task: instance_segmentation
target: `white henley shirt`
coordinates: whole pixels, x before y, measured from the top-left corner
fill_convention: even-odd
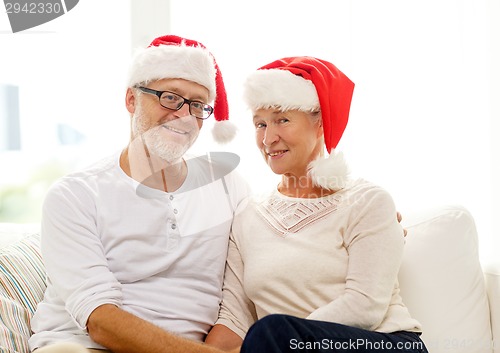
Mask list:
[[[247,185],[233,169],[234,159],[215,161],[200,157],[187,160],[188,172],[185,182],[177,191],[169,193],[146,187],[126,175],[119,165],[119,153],[83,171],[66,176],[52,186],[44,201],[41,231],[41,249],[47,272],[48,288],[31,321],[33,334],[29,341],[31,349],[60,341],[73,341],[90,348],[104,348],[91,340],[86,331],[86,323],[92,311],[102,304],[113,304],[164,329],[198,341],[202,340],[216,320],[221,299],[222,280],[227,253],[229,234],[235,210],[249,191]]]

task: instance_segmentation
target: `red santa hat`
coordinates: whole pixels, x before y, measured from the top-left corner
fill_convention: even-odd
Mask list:
[[[309,112],[320,110],[323,124],[325,146],[328,153],[328,158],[321,157],[312,162],[309,166],[309,172],[315,184],[328,189],[335,190],[343,188],[348,177],[349,169],[341,153],[336,153],[335,150],[347,125],[354,86],[353,82],[335,66],[330,62],[312,57],[287,57],[268,64],[261,67],[247,78],[244,88],[244,99],[251,110],[266,108],[278,108],[283,111],[290,110],[297,110]]]
[[[139,49],[135,52],[129,69],[128,86],[132,87],[138,84],[168,78],[176,78],[188,80],[199,84],[207,88],[209,92],[209,100],[214,102],[214,115],[216,122],[212,131],[216,142],[225,143],[231,141],[236,133],[236,126],[228,121],[229,113],[227,96],[221,72],[213,56],[202,43],[192,40],[173,35],[166,35],[154,39],[148,47]]]

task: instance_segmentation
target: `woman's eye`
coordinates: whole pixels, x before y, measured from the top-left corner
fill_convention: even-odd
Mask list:
[[[257,129],[260,128],[262,128],[266,126],[264,123],[256,123],[255,126]]]

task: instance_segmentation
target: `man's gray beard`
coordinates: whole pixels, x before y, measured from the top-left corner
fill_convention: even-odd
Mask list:
[[[176,142],[170,141],[161,136],[160,131],[163,127],[159,126],[151,129],[142,134],[143,141],[151,154],[155,155],[168,162],[173,162],[177,161],[182,158],[191,145],[192,144],[180,144]]]
[[[170,141],[161,136],[160,129],[164,129],[162,126],[158,126],[148,129],[141,118],[142,116],[142,107],[138,106],[136,111],[133,117],[132,124],[133,135],[137,137],[141,136],[144,143],[150,153],[168,162],[175,162],[181,159],[189,148],[190,148],[195,141],[198,135],[189,138],[193,139],[185,144],[180,144],[176,142]]]

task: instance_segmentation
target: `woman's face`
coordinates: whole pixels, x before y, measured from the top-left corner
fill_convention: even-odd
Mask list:
[[[290,110],[284,112],[274,108],[269,109],[260,109],[255,111],[253,119],[256,135],[256,143],[262,154],[266,162],[274,173],[279,174],[299,177],[307,175],[307,168],[309,163],[318,157],[323,147],[323,130],[319,114],[313,114],[295,110]]]

